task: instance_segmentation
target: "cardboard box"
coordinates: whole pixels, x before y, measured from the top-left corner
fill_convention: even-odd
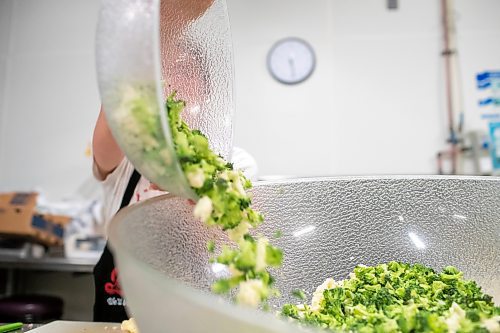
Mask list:
[[[30,238],[32,240],[48,246],[63,244],[64,230],[67,223],[71,221],[71,217],[57,215],[43,214],[36,213],[36,207],[37,193],[31,193],[13,192],[0,194],[0,234],[18,237]]]

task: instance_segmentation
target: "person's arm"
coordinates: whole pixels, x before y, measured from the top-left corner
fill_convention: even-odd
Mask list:
[[[93,143],[94,173],[97,178],[101,180],[105,179],[109,173],[111,173],[120,163],[124,157],[124,155],[114,138],[109,127],[102,108],[101,108],[94,131],[93,138]]]
[[[213,4],[214,0],[173,0],[169,1],[160,1],[160,9],[161,21],[169,25],[174,24],[179,24],[183,25],[191,23],[191,21],[195,20],[204,14],[207,9]],[[177,26],[177,28],[183,28],[181,27]]]

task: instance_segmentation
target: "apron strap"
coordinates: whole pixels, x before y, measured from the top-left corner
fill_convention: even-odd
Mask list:
[[[94,321],[101,322],[120,322],[129,318],[125,310],[124,301],[121,295],[121,288],[119,287],[117,274],[115,269],[113,256],[106,243],[106,245],[100,259],[94,268],[95,298],[93,313]],[[135,169],[130,178],[123,196],[119,210],[127,206],[130,202],[133,196],[136,187],[141,177],[141,176]]]
[[[129,205],[134,193],[134,191],[141,177],[141,176],[135,168],[128,183],[124,194],[120,205],[119,210]]]

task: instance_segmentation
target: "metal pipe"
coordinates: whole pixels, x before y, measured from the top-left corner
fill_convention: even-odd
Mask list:
[[[439,152],[437,154],[437,163],[438,173],[439,175],[443,175],[443,171],[442,158],[442,154],[443,153]]]
[[[442,12],[442,19],[444,35],[444,49],[442,53],[445,64],[445,78],[446,96],[447,106],[448,124],[450,148],[450,152],[452,163],[452,174],[455,174],[457,170],[457,155],[456,146],[457,142],[456,133],[454,127],[454,120],[453,113],[454,107],[452,81],[452,67],[451,58],[456,51],[450,48],[450,17],[448,0],[441,0]]]

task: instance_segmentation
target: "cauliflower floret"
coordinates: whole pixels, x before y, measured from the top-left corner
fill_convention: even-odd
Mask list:
[[[447,317],[445,321],[448,327],[448,332],[451,333],[456,333],[460,328],[460,322],[464,319],[466,314],[464,310],[456,303],[454,302],[450,308],[450,312],[448,317]]]
[[[319,286],[317,288],[313,294],[312,300],[311,303],[311,310],[315,311],[319,311],[321,303],[324,298],[323,294],[325,290],[332,289],[342,286],[342,280],[337,282],[332,278],[328,278]]]
[[[241,176],[239,171],[230,171],[229,174],[229,178],[232,182],[232,188],[237,191],[240,195],[246,195],[246,191],[244,189],[243,185],[241,181]]]
[[[227,231],[227,233],[230,239],[235,242],[239,242],[243,237],[246,233],[247,234],[251,226],[247,221],[242,221],[241,223],[234,228]]]
[[[213,206],[211,199],[206,196],[200,198],[195,207],[193,213],[195,217],[200,219],[201,221],[206,222],[210,216],[211,212],[212,212]]]
[[[205,176],[203,171],[200,167],[194,171],[191,171],[186,174],[188,180],[190,185],[194,188],[201,188],[203,185],[205,181]]]
[[[238,277],[243,275],[244,273],[236,268],[232,263],[228,268],[230,273],[232,277]]]
[[[231,188],[237,192],[241,195],[246,196],[247,194],[245,190],[241,181],[241,176],[239,171],[231,170],[225,170],[219,174],[219,178],[226,180],[231,182]]]
[[[486,328],[489,332],[494,333],[500,333],[500,316],[496,316],[491,318],[483,320],[482,325],[482,327]]]
[[[238,178],[233,181],[233,189],[234,189],[241,195],[245,196],[246,194],[245,190],[244,189],[243,185],[240,179]]]
[[[259,304],[262,298],[262,296],[265,292],[265,288],[262,280],[258,280],[252,279],[253,280],[244,281],[240,283],[239,287],[239,291],[236,297],[236,301],[241,304],[256,308]]]
[[[121,330],[126,332],[133,333],[139,333],[135,320],[132,318],[128,319],[130,320],[126,320],[122,322],[121,326]]]
[[[255,271],[258,272],[265,270],[266,266],[266,251],[268,243],[268,239],[264,238],[259,238],[257,242],[256,256],[256,260]]]

